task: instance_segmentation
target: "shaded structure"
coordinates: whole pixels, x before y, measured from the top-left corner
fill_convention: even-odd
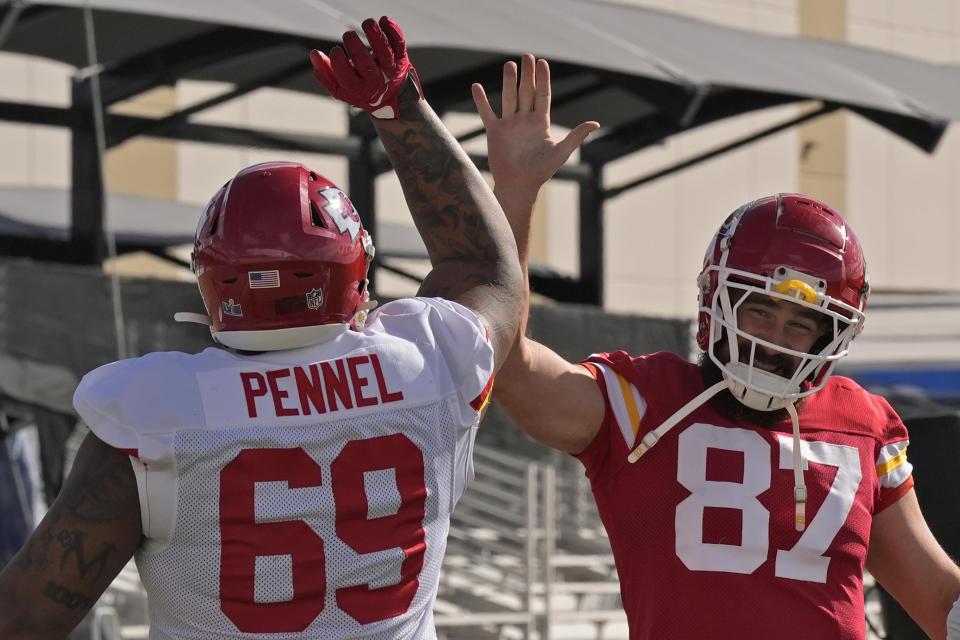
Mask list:
[[[464,0],[393,0],[387,5],[369,0],[230,0],[62,0],[56,1],[8,0],[0,6],[0,48],[75,65],[69,109],[12,101],[0,102],[1,120],[69,128],[72,134],[72,180],[68,237],[0,231],[0,253],[83,264],[101,263],[106,254],[102,157],[97,132],[101,129],[106,150],[136,136],[336,154],[349,160],[348,191],[376,238],[374,179],[390,167],[364,114],[352,115],[347,137],[304,135],[195,123],[190,117],[264,86],[317,93],[306,54],[311,47],[332,47],[346,28],[356,28],[363,17],[388,12],[403,25],[426,92],[438,112],[474,111],[468,88],[473,81],[497,87],[504,60],[528,50],[551,60],[554,85],[553,122],[570,127],[585,119],[598,119],[605,125],[581,150],[579,164],[566,166],[559,175],[579,184],[579,278],[532,273],[532,286],[541,293],[562,301],[603,304],[603,202],[632,188],[837,109],[848,108],[927,151],[933,151],[950,120],[960,117],[960,67],[932,64],[838,43],[765,35],[728,28],[641,7],[581,0],[491,0],[481,3]],[[808,112],[672,166],[613,185],[604,184],[603,166],[680,132],[743,113],[791,103],[813,103]],[[168,116],[154,119],[111,113],[111,106],[160,85],[171,85],[182,78],[230,83],[233,88]],[[162,242],[130,242],[120,236],[117,250],[149,249],[162,254]],[[383,245],[376,266],[390,268],[390,258],[404,253]]]

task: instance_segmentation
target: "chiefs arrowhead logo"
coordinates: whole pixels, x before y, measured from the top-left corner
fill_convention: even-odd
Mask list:
[[[352,242],[356,240],[362,229],[360,218],[347,196],[341,190],[331,187],[327,187],[317,192],[326,202],[321,206],[337,227],[341,235],[348,235]]]

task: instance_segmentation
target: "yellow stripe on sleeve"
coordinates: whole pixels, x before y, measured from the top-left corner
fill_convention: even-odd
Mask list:
[[[635,386],[625,377],[620,374],[608,365],[600,363],[593,363],[603,380],[606,395],[611,415],[627,446],[632,447],[637,437],[640,423],[646,410],[646,403]]]
[[[621,390],[621,394],[629,417],[629,423],[635,436],[639,430],[640,415],[634,398],[632,385],[619,373],[615,373],[617,379]]]
[[[877,477],[886,475],[906,462],[906,448],[897,455],[876,466]]]

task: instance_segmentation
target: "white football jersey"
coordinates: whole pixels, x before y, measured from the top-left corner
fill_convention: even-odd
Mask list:
[[[102,366],[83,377],[73,400],[78,413],[101,440],[130,453],[138,483],[145,541],[135,558],[150,600],[151,640],[212,640],[246,638],[340,639],[357,638],[436,638],[432,615],[451,512],[472,475],[472,448],[481,408],[492,386],[493,350],[481,321],[467,308],[442,299],[414,298],[390,302],[374,313],[363,331],[347,331],[328,342],[305,348],[243,356],[215,347],[194,355],[176,352],[155,353]]]

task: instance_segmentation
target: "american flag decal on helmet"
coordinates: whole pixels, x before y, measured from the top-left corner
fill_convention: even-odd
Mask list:
[[[248,271],[249,285],[251,289],[266,288],[276,288],[280,287],[278,270],[268,270],[264,271]]]

